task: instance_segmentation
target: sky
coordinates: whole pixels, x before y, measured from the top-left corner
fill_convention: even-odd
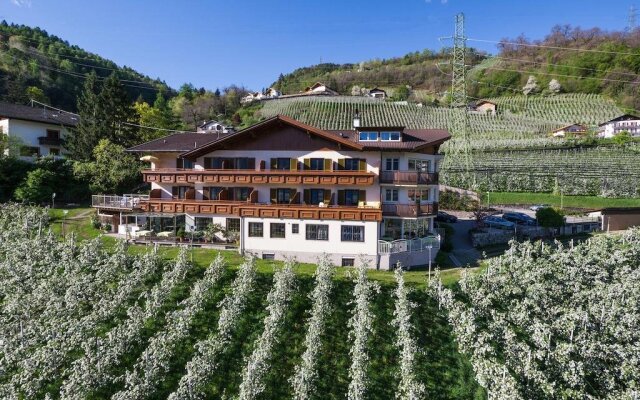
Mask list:
[[[451,43],[439,39],[453,34],[455,13],[464,12],[466,19],[465,31],[469,38],[492,40],[517,37],[522,34],[531,39],[542,39],[556,24],[570,24],[587,28],[596,26],[606,30],[622,30],[627,24],[631,0],[484,0],[243,0],[210,1],[169,0],[0,0],[0,19],[43,29],[73,44],[154,78],[160,78],[176,89],[186,82],[212,90],[234,84],[257,90],[268,87],[282,73],[321,62],[354,63],[375,58],[389,58],[424,49],[438,50]],[[470,41],[471,46],[495,53],[495,45]]]

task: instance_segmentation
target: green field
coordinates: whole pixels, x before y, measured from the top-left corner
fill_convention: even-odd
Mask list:
[[[503,192],[487,192],[482,194],[482,198],[483,202],[493,205],[521,205],[548,204],[556,207],[589,209],[596,209],[610,207],[640,207],[640,199],[624,198],[606,198],[594,196],[562,196],[558,194],[546,193],[525,193]]]

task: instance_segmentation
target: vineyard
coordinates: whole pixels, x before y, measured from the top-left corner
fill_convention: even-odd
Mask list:
[[[634,230],[618,236],[601,235],[579,245],[566,248],[541,242],[513,244],[505,255],[489,260],[486,272],[480,275],[467,275],[460,281],[458,293],[444,288],[434,280],[431,287],[441,306],[447,310],[461,350],[471,358],[478,381],[487,389],[489,399],[511,400],[522,399],[638,399],[640,395],[640,252],[640,230]]]
[[[405,126],[409,128],[445,128],[452,131],[453,138],[442,146],[442,151],[449,154],[442,167],[441,181],[447,185],[496,191],[545,192],[557,191],[567,194],[613,197],[636,197],[640,195],[640,168],[637,163],[638,147],[607,147],[577,148],[572,141],[550,137],[549,133],[555,128],[574,123],[583,123],[592,126],[621,114],[621,110],[610,101],[598,95],[586,94],[565,94],[543,97],[512,96],[495,98],[499,111],[497,115],[469,113],[473,176],[474,182],[467,181],[456,156],[462,144],[455,131],[456,122],[462,118],[462,110],[411,104],[400,104],[358,97],[293,98],[267,101],[260,111],[262,118],[282,114],[325,129],[351,129],[353,116],[357,110],[361,116],[363,126]]]
[[[71,236],[62,241],[48,231],[46,210],[9,205],[0,206],[0,327],[0,399],[262,399],[389,399],[393,398],[484,399],[484,392],[475,381],[470,364],[459,353],[444,314],[426,291],[412,289],[405,284],[403,271],[396,271],[395,284],[381,284],[369,279],[364,268],[340,276],[325,259],[320,259],[313,277],[296,273],[298,266],[291,261],[271,273],[258,272],[257,260],[229,254],[219,255],[206,267],[192,263],[188,248],[182,248],[173,261],[161,258],[153,247],[148,252],[130,251],[123,242],[104,250],[100,239],[78,242]]]

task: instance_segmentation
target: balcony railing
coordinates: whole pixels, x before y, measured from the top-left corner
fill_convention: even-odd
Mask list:
[[[139,208],[146,212],[204,214],[234,215],[244,217],[271,218],[294,219],[367,221],[380,221],[382,217],[381,209],[373,207],[343,206],[336,206],[330,205],[326,206],[295,204],[254,203],[246,201],[209,200],[179,200],[151,198],[140,202]]]
[[[37,138],[40,145],[44,145],[61,146],[64,144],[64,140],[58,137],[58,138],[54,137],[42,136]]]
[[[422,185],[438,184],[438,173],[434,173],[418,171],[380,171],[380,183],[395,184]]]
[[[121,210],[132,210],[141,208],[141,202],[149,199],[149,195],[130,194],[126,194],[121,196],[113,195],[92,195],[92,207]]]
[[[378,247],[378,254],[389,254],[407,252],[427,251],[431,248],[432,253],[436,254],[440,247],[441,237],[438,235],[424,238],[407,239],[403,239],[392,241],[387,241],[379,240]]]
[[[415,203],[411,204],[382,203],[382,212],[383,216],[391,216],[415,218],[421,216],[435,215],[438,211],[438,203],[421,204],[419,205]]]
[[[180,169],[168,168],[166,169],[147,169],[143,170],[144,181],[150,183],[178,183],[233,184],[315,184],[338,185],[354,185],[361,186],[374,184],[375,173],[365,171],[299,170],[254,170],[240,169],[236,170],[224,169]]]

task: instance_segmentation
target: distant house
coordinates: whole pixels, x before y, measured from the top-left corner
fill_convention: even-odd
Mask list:
[[[328,95],[337,96],[338,92],[330,88],[325,84],[320,82],[316,82],[315,84],[309,87],[305,88],[304,94],[316,95]]]
[[[580,124],[572,124],[557,129],[551,132],[552,137],[564,137],[568,134],[573,135],[583,135],[587,133],[587,126]]]
[[[388,97],[386,91],[382,89],[376,87],[368,91],[368,95],[369,97],[385,99]]]
[[[625,131],[629,132],[633,136],[640,137],[640,117],[630,114],[625,114],[605,122],[598,126],[597,136],[605,138],[609,138],[613,137],[619,133]]]
[[[232,133],[235,131],[233,127],[224,125],[219,122],[214,120],[206,121],[197,127],[197,133]]]
[[[73,114],[28,106],[0,102],[0,133],[15,141],[18,146],[18,155],[22,160],[32,161],[41,156],[49,156],[60,157],[65,154],[64,141],[70,134],[70,128],[76,127],[78,123],[78,117]],[[9,148],[4,151],[9,152]]]
[[[245,96],[241,98],[240,102],[243,104],[250,103],[254,101],[261,100],[266,96],[260,92],[250,92]]]
[[[495,114],[497,111],[498,107],[496,103],[486,100],[479,100],[479,101],[472,105],[471,110],[476,112],[479,113],[486,113]]]
[[[281,92],[274,88],[268,88],[264,94],[265,99],[266,98],[277,98],[281,96]]]
[[[601,230],[606,231],[612,231],[625,230],[634,227],[640,227],[640,207],[632,207],[630,208],[605,208],[592,212],[590,216],[595,217],[599,217],[601,222]]]

